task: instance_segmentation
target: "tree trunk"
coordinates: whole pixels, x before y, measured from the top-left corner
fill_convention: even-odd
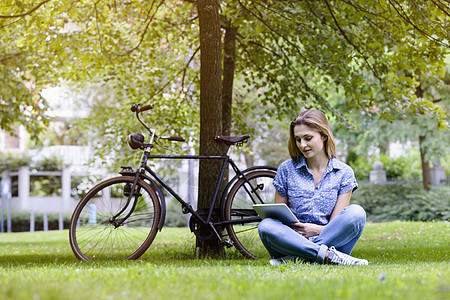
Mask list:
[[[236,40],[238,28],[230,24],[225,26],[224,45],[223,70],[222,89],[222,134],[227,136],[231,135],[232,108],[233,92],[234,75],[235,71],[236,45]],[[222,183],[222,189],[225,188],[228,181],[229,175],[229,168],[226,168],[224,175],[224,179]]]
[[[423,186],[427,191],[430,187],[431,183],[431,178],[430,165],[428,161],[426,159],[426,150],[424,146],[423,147],[423,143],[426,137],[426,134],[419,136],[419,146],[421,159],[422,173],[423,182]],[[424,90],[420,84],[416,89],[415,93],[418,98],[423,98],[424,94]]]
[[[225,28],[224,47],[223,70],[223,87],[222,91],[223,95],[222,108],[222,135],[230,135],[231,133],[232,105],[233,87],[235,67],[235,49],[237,33],[238,29],[230,24]]]
[[[379,147],[380,151],[381,154],[386,155],[388,156],[390,152],[390,145],[389,141],[385,141],[387,142],[382,142]]]
[[[419,136],[419,144],[421,160],[422,172],[423,182],[423,186],[427,191],[430,187],[431,183],[431,176],[429,160],[428,162],[425,157],[426,153],[422,145],[424,140],[425,140],[425,136]]]
[[[222,134],[222,112],[221,47],[221,38],[219,8],[219,4],[217,0],[197,0],[197,6],[200,30],[200,46],[201,56],[200,81],[200,155],[224,155],[226,150],[222,144],[215,141],[215,136]],[[199,183],[198,206],[198,210],[204,210],[209,208],[216,187],[221,165],[221,161],[217,160],[201,160],[199,168]],[[201,257],[218,255],[223,249],[217,239],[203,239],[197,238],[197,247]],[[206,232],[210,228],[205,228],[200,230]],[[221,203],[217,202],[216,207]]]

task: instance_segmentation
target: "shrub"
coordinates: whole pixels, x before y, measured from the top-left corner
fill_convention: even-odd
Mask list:
[[[102,177],[101,176],[91,175],[84,175],[82,176],[72,176],[71,179],[71,196],[77,200],[81,199],[89,190],[102,181]]]
[[[55,156],[52,157],[48,157],[36,162],[32,163],[30,167],[33,169],[40,171],[60,171],[62,170],[64,165],[63,160]]]
[[[31,161],[31,157],[24,155],[17,155],[5,153],[0,153],[0,173],[6,170],[14,171],[18,171],[20,167],[27,166],[29,165]]]
[[[186,227],[187,225],[188,219],[187,215],[182,213],[181,204],[177,201],[175,199],[171,199],[171,201],[167,201],[166,215],[165,226],[172,227]]]
[[[417,152],[411,151],[402,156],[396,158],[392,158],[386,155],[382,155],[379,157],[368,157],[365,155],[357,155],[355,151],[351,150],[347,156],[346,163],[352,167],[358,180],[365,180],[369,179],[369,175],[372,168],[373,163],[378,160],[383,163],[383,168],[386,172],[386,175],[389,180],[421,180],[422,175],[421,172],[421,167],[420,154]]]
[[[30,230],[30,212],[26,211],[11,211],[11,227],[12,232],[21,232]],[[59,230],[59,213],[47,213],[48,222],[48,226],[49,230]],[[44,214],[36,212],[34,217],[35,219],[35,231],[42,231],[44,227],[43,224]],[[63,219],[64,229],[68,229],[70,221],[71,214],[64,214]],[[4,213],[4,227],[6,232],[7,226],[7,221],[6,210]]]
[[[60,196],[62,192],[61,183],[61,176],[50,176],[30,176],[30,196],[42,196],[40,197],[49,196]]]
[[[391,158],[385,155],[380,156],[380,161],[383,163],[387,178],[389,179],[406,180],[420,180],[422,175],[421,174],[421,164],[420,157],[414,153],[396,158]]]
[[[354,148],[352,148],[348,151],[345,162],[352,168],[355,174],[355,177],[359,180],[368,180],[369,178],[369,173],[372,168],[369,158],[365,155],[359,155]]]
[[[408,221],[450,221],[450,187],[433,187],[428,191],[423,189],[422,184],[394,184],[390,185],[374,185],[360,186],[352,197],[352,203],[360,204],[367,212],[368,221],[377,222],[381,222],[397,220]]]
[[[44,176],[31,176],[30,181],[30,196],[57,196],[61,195],[61,176],[50,176],[46,175]],[[31,163],[30,168],[39,171],[61,171],[63,168],[63,161],[56,157],[49,157],[36,162]]]
[[[358,158],[348,164],[352,167],[353,171],[354,169],[355,177],[359,180],[368,180],[369,178],[370,171],[372,170],[372,167],[367,158],[366,159],[362,157],[358,157]]]

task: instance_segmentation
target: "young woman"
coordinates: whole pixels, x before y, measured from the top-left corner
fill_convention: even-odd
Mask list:
[[[300,258],[311,262],[340,264],[347,265],[368,265],[367,260],[355,258],[349,255],[352,251],[364,228],[366,216],[364,209],[358,205],[349,205],[352,192],[357,189],[357,183],[352,168],[336,159],[336,148],[333,135],[326,117],[320,110],[307,110],[296,117],[290,125],[290,135],[288,147],[291,158],[280,165],[273,183],[276,190],[275,203],[286,203],[297,217],[299,221],[288,226],[275,219],[266,218],[260,223],[258,230],[262,241],[272,258],[270,262],[274,266],[291,259]]]

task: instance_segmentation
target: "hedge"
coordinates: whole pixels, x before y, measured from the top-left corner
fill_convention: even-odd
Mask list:
[[[11,211],[11,232],[21,232],[30,230],[30,212],[24,211]],[[59,230],[59,213],[47,213],[48,225],[48,230]],[[44,214],[35,212],[34,216],[35,220],[35,231],[42,231],[44,227],[43,222]],[[70,221],[71,215],[69,214],[63,214],[63,221],[64,229],[68,229]],[[7,231],[7,215],[5,210],[4,215],[4,230]]]
[[[387,222],[396,220],[407,221],[450,221],[450,187],[446,186],[440,187],[436,186],[432,186],[430,190],[425,190],[421,184],[389,184],[385,185],[361,185],[353,195],[351,202],[359,204],[366,210],[367,216],[367,220],[373,222]]]
[[[450,187],[446,186],[442,187],[432,186],[430,190],[424,190],[421,184],[389,184],[385,185],[361,185],[353,195],[351,202],[360,205],[366,210],[368,222],[388,222],[396,220],[407,221],[450,221]],[[182,214],[180,207],[174,203],[170,203],[167,211],[166,226],[186,226],[186,215]],[[30,213],[13,211],[12,214],[12,232],[29,231],[30,225]],[[55,230],[59,229],[59,214],[55,213],[48,213],[48,222],[49,230]],[[43,213],[35,213],[35,231],[43,230]],[[64,221],[64,228],[67,229],[69,225],[71,215],[66,213],[63,217]],[[6,229],[6,213],[4,213],[5,223],[5,231]]]

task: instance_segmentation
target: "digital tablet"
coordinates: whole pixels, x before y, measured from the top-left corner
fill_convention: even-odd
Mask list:
[[[271,204],[258,204],[252,205],[253,208],[261,218],[272,218],[280,220],[283,224],[290,225],[294,222],[299,222],[296,217],[286,204],[282,203],[275,203]]]

